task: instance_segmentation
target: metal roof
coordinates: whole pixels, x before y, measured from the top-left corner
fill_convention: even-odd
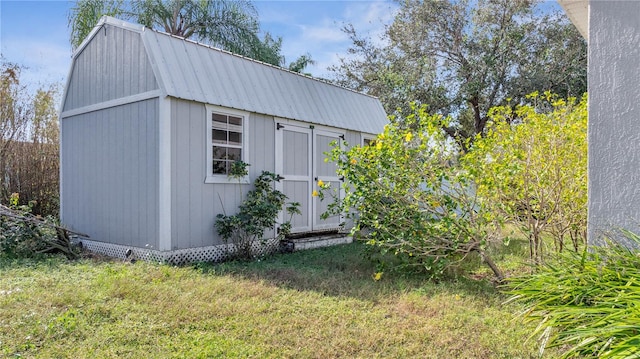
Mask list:
[[[388,123],[386,114],[380,102],[377,98],[366,95],[329,83],[192,41],[125,22],[114,18],[104,17],[101,22],[140,33],[160,85],[166,94],[173,97],[279,117],[374,134],[382,132],[384,125]]]
[[[588,12],[589,0],[558,0],[558,2],[564,10],[567,15],[572,22],[576,27],[583,37],[588,41]]]

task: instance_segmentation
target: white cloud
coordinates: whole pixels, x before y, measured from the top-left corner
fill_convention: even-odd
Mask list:
[[[372,37],[373,41],[378,42],[381,35],[384,31],[385,25],[390,23],[395,15],[397,4],[385,1],[329,1],[325,2],[286,2],[289,6],[287,11],[281,11],[278,7],[270,8],[263,6],[260,13],[261,23],[273,26],[272,34],[283,36],[283,53],[287,61],[292,61],[299,56],[309,52],[316,63],[305,70],[318,77],[332,77],[332,73],[328,71],[328,67],[339,64],[339,58],[347,56],[347,50],[351,44],[349,37],[341,30],[345,25],[352,24],[359,34]],[[307,7],[301,4],[313,4]],[[281,32],[278,34],[278,26]]]
[[[302,26],[301,29],[302,31],[301,36],[302,40],[307,41],[317,42],[324,43],[340,43],[345,41],[348,38],[342,30],[334,24],[328,25],[325,24],[321,26]]]

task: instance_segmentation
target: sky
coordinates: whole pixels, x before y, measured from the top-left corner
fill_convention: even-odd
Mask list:
[[[331,77],[328,67],[339,63],[339,58],[345,56],[350,43],[349,38],[340,30],[344,25],[350,23],[361,33],[377,37],[384,31],[384,25],[390,23],[397,8],[394,2],[381,0],[321,1],[281,1],[259,0],[253,2],[257,9],[262,31],[269,31],[272,35],[283,37],[282,51],[287,63],[293,61],[302,54],[309,53],[316,64],[304,70],[316,77]],[[0,50],[4,60],[25,66],[20,78],[26,85],[35,86],[57,84],[63,85],[70,69],[72,52],[69,41],[68,14],[74,2],[65,0],[42,0],[36,1],[0,0]]]

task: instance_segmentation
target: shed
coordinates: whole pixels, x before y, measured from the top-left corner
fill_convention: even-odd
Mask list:
[[[588,136],[588,243],[599,244],[603,236],[623,228],[640,234],[640,91],[640,9],[640,1],[559,0],[566,13],[588,41],[588,88],[589,96],[588,111],[589,115]],[[617,237],[623,243],[628,244],[623,237]]]
[[[61,114],[61,222],[72,230],[88,234],[90,238],[81,238],[83,246],[93,251],[117,257],[132,253],[136,256],[177,263],[223,259],[226,246],[213,227],[218,213],[235,213],[241,200],[237,185],[246,193],[254,180],[263,170],[277,173],[284,177],[276,186],[292,201],[300,202],[302,214],[292,219],[292,233],[311,233],[339,227],[341,218],[320,219],[327,205],[312,195],[317,180],[339,186],[335,165],[323,161],[330,142],[341,138],[357,146],[383,130],[387,117],[379,100],[326,82],[243,57],[205,45],[109,17],[103,17],[88,37],[75,52],[64,93]],[[230,162],[241,159],[251,165],[242,185],[229,181],[227,174]],[[275,228],[267,230],[265,239],[274,242]]]

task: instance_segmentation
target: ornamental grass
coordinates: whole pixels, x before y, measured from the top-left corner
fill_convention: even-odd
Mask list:
[[[628,247],[607,240],[603,246],[592,246],[581,252],[565,252],[557,255],[532,273],[511,279],[507,285],[508,291],[512,296],[507,302],[519,302],[525,304],[526,308],[521,314],[526,321],[533,321],[539,323],[531,338],[537,337],[540,341],[540,352],[552,347],[560,349],[563,358],[584,357],[613,358],[640,358],[640,253],[632,247],[640,248],[640,236],[629,232],[621,232],[632,246]]]

